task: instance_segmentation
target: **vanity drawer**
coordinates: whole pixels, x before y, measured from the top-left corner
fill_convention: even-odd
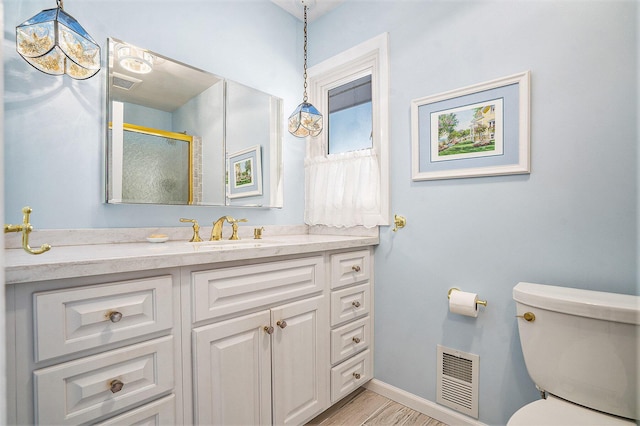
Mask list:
[[[359,285],[336,291],[331,292],[331,326],[335,326],[342,323],[368,314],[370,310],[370,283]]]
[[[352,322],[331,331],[331,364],[336,364],[356,353],[368,347],[370,343],[370,323],[371,319],[369,316]]]
[[[156,401],[155,401],[133,410],[128,411],[121,415],[112,418],[104,422],[93,424],[96,426],[115,426],[144,425],[177,425],[175,413],[175,397],[173,394]]]
[[[361,353],[331,369],[331,402],[334,403],[343,397],[347,395],[365,383],[372,378],[372,367],[371,350],[369,349]]]
[[[173,324],[172,303],[172,276],[167,276],[149,278],[39,293],[34,293],[35,333],[35,354],[36,362],[148,334],[154,332],[171,329]]]
[[[323,256],[291,260],[197,272],[192,272],[193,318],[194,322],[215,318],[274,303],[280,303],[285,300],[311,294],[322,291],[324,284]]]
[[[338,288],[364,281],[370,280],[370,252],[367,250],[360,250],[358,251],[335,254],[331,256],[331,289]]]
[[[171,335],[162,338],[93,356],[34,371],[35,405],[36,423],[65,425],[84,423],[170,391],[174,388],[174,378],[173,339]],[[118,390],[119,383],[124,385]]]

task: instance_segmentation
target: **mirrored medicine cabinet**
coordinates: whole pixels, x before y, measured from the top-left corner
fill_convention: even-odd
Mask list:
[[[106,197],[107,203],[125,203],[259,207],[283,207],[282,162],[282,99],[114,38],[108,38]]]

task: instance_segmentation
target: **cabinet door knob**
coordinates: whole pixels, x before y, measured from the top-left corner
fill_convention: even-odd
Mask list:
[[[112,393],[116,393],[122,390],[124,384],[122,381],[115,379],[110,382],[110,390]]]
[[[275,329],[271,326],[265,326],[263,329],[266,333],[270,335],[273,334],[274,330]]]
[[[354,371],[353,376],[356,380],[359,380],[361,377],[360,373],[355,372]]]
[[[282,329],[284,329],[287,325],[286,321],[285,320],[281,320],[277,322],[277,326],[278,326]]]
[[[356,308],[360,307],[361,305],[359,301],[353,301],[352,303],[352,307],[353,306]]]
[[[353,267],[352,265],[352,270],[356,272],[360,272],[361,271],[361,267],[358,265],[354,265]]]
[[[354,337],[353,336],[352,341],[357,344],[361,342],[361,339],[358,337]]]
[[[117,311],[112,311],[108,313],[108,317],[111,322],[115,323],[119,322],[122,318],[123,317],[122,313],[121,313]]]

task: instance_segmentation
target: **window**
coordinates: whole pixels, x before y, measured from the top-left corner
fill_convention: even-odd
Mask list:
[[[352,211],[354,217],[359,215],[371,218],[366,222],[381,225],[389,225],[389,104],[388,34],[384,33],[309,68],[310,100],[325,117],[325,130],[317,137],[308,139],[307,164],[321,170],[321,163],[329,163],[346,173],[349,163],[368,160],[377,172],[375,177],[377,190],[366,192],[366,186],[352,181],[343,183],[355,187],[360,197],[376,199],[376,208],[365,209],[370,200],[361,200],[359,211]],[[337,205],[334,196],[318,187],[328,183],[321,171],[315,170],[315,175],[306,168],[307,188],[314,188],[306,194],[305,215],[306,221],[317,205],[323,205],[319,210],[329,211],[326,199],[334,200],[331,209]],[[353,210],[354,206],[344,205],[340,215],[344,217],[345,210]],[[342,200],[346,203],[358,204],[357,200]],[[366,184],[372,184],[370,179]]]
[[[372,101],[371,74],[340,86],[328,91],[328,108],[329,112],[328,123],[328,154],[334,154],[372,148],[373,132]]]

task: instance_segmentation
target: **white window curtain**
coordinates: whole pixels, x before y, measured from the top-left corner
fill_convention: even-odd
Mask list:
[[[336,227],[344,227],[363,226],[370,229],[381,223],[380,206],[380,175],[377,155],[373,149],[369,149],[327,156],[314,156],[305,158],[305,223],[309,225],[322,225]]]

